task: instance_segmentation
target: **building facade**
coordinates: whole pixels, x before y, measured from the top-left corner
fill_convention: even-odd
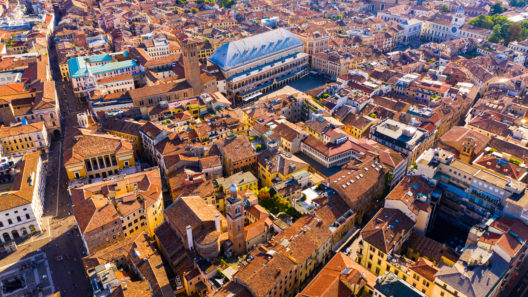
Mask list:
[[[3,126],[0,127],[0,142],[2,147],[3,155],[12,156],[21,156],[31,152],[41,151],[46,152],[48,151],[49,143],[47,131],[43,121],[32,124],[15,126],[11,127]]]
[[[0,208],[0,232],[2,235],[0,239],[3,243],[42,231],[42,221],[45,184],[45,178],[46,174],[43,170],[42,162],[39,151],[25,154],[19,162],[15,165],[16,174],[10,177],[9,181],[0,185],[1,189]]]

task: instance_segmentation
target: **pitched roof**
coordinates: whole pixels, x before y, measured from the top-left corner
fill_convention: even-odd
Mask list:
[[[207,205],[203,198],[196,196],[189,196],[187,197],[181,197],[168,207],[165,211],[166,220],[170,222],[173,227],[177,228],[180,234],[186,234],[186,228],[189,224],[193,229],[196,227],[201,225],[206,222],[214,222],[216,214],[220,214],[221,221],[223,217],[213,205]]]
[[[225,71],[256,60],[297,47],[302,46],[303,44],[296,35],[283,28],[274,30],[248,37],[227,43],[221,46],[213,53],[209,59],[213,63]]]
[[[43,131],[44,126],[44,122],[35,122],[37,123],[26,124],[28,125],[11,126],[13,127],[5,126],[0,126],[0,139],[7,138],[5,137],[10,137],[24,135],[41,131]]]
[[[114,131],[126,134],[137,136],[139,136],[139,130],[143,124],[133,121],[115,118],[116,117],[113,117],[104,122],[102,126],[104,130],[110,131]]]
[[[257,156],[257,154],[254,150],[251,144],[246,136],[237,136],[229,141],[229,139],[223,140],[216,142],[216,143],[222,154],[224,158],[229,158],[233,163],[251,158]]]
[[[120,180],[111,179],[70,189],[74,214],[81,230],[81,232],[85,233],[118,219],[138,209],[145,210],[156,202],[160,198],[161,192],[161,180],[158,168],[129,175]],[[110,200],[115,199],[115,204]]]
[[[275,151],[271,151],[269,150],[262,153],[258,156],[258,161],[260,165],[267,169],[269,173],[279,173],[284,176],[288,175],[303,168],[307,168],[309,165],[305,162],[296,156],[291,154],[287,154],[283,152]]]
[[[118,154],[128,152],[133,152],[132,143],[129,141],[107,134],[82,134],[85,132],[70,132],[74,134],[67,133],[65,142],[64,155],[64,163],[65,165],[83,162],[85,158],[101,154]]]
[[[421,211],[428,212],[432,212],[432,207],[428,204],[427,200],[435,189],[427,183],[424,179],[419,176],[407,176],[387,195],[386,200],[398,200],[405,204],[411,212],[417,215]]]
[[[298,296],[307,297],[313,296],[324,297],[342,297],[354,295],[354,292],[349,288],[357,286],[358,290],[366,285],[373,288],[376,282],[376,275],[352,260],[350,257],[340,252],[333,257],[303,290],[299,294]]]
[[[7,189],[3,191],[2,195],[0,195],[0,210],[3,211],[24,205],[27,205],[32,203],[35,187],[35,181],[39,178],[36,174],[36,170],[40,161],[40,152],[26,153],[20,162],[16,166],[17,173],[14,178],[14,181],[6,187]]]
[[[164,267],[162,259],[151,242],[149,240],[147,235],[143,232],[142,236],[137,237],[129,253],[129,259],[138,269],[141,274],[150,284],[155,296],[164,297],[170,297],[175,296],[168,279],[167,272]]]
[[[108,297],[143,297],[154,296],[151,286],[147,280],[138,281],[122,283],[116,288],[112,292]]]
[[[450,147],[454,149],[458,152],[462,152],[462,145],[465,140],[471,139],[475,142],[475,146],[474,150],[475,154],[479,154],[486,146],[491,139],[485,135],[478,132],[462,126],[455,126],[443,135],[440,139],[440,143],[446,146]]]
[[[413,228],[414,224],[412,220],[399,210],[395,209],[381,208],[376,214],[361,231],[361,235],[364,240],[386,254],[388,254],[394,248],[395,244],[401,240],[403,236]]]

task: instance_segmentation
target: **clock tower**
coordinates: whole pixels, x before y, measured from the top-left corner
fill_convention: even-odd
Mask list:
[[[464,25],[465,21],[464,9],[461,7],[459,7],[456,11],[456,13],[452,16],[451,27],[451,33],[455,35],[459,34],[458,33],[458,30]]]

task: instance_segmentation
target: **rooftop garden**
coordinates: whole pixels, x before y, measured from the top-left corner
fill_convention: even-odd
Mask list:
[[[277,216],[282,213],[284,213],[290,216],[295,220],[301,217],[300,213],[292,207],[288,200],[284,199],[277,193],[272,188],[264,187],[258,192],[259,204],[263,207],[269,212]]]

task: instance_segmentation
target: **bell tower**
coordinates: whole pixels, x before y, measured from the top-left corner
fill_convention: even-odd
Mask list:
[[[186,81],[190,84],[193,89],[194,96],[200,95],[203,89],[200,73],[200,65],[198,55],[197,41],[195,41],[190,38],[184,38],[186,39],[180,40],[180,44],[182,55],[184,70]]]
[[[461,161],[465,162],[466,163],[470,163],[474,153],[474,151],[476,144],[475,140],[472,138],[466,138],[462,144],[462,150],[459,155]]]
[[[246,249],[244,237],[244,212],[243,201],[237,197],[237,189],[238,187],[234,184],[230,185],[231,197],[226,199],[226,216],[228,227],[228,239],[232,242],[233,246],[233,254],[238,255],[244,253]]]

